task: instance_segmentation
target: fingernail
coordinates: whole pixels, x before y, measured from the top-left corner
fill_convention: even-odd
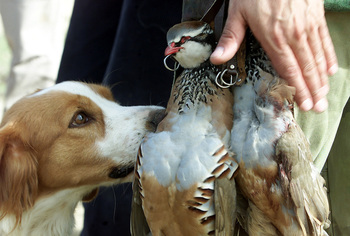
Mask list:
[[[224,52],[224,47],[218,46],[220,47],[217,47],[214,51],[211,56],[213,59],[213,57],[217,58],[222,56]]]
[[[324,111],[328,108],[328,102],[326,98],[322,98],[322,99],[318,101],[315,105],[313,109],[314,111],[320,113]]]
[[[334,75],[338,70],[338,66],[339,65],[335,64],[328,70],[328,74],[330,75]]]
[[[299,108],[305,111],[308,111],[312,109],[313,105],[313,103],[311,99],[309,98],[307,99],[303,102],[302,103],[299,107],[301,107]]]

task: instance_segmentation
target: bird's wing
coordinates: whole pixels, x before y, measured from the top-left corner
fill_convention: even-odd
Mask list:
[[[214,184],[215,214],[216,215],[215,220],[215,236],[219,236],[234,235],[235,228],[236,222],[236,188],[234,180],[230,180],[226,178],[216,179]]]
[[[150,231],[149,227],[144,214],[142,207],[142,202],[140,194],[140,187],[139,176],[138,176],[136,171],[135,172],[135,177],[133,183],[133,189],[132,206],[130,223],[130,227],[131,235],[136,236],[144,236],[149,235]],[[141,152],[141,146],[137,155],[137,161],[135,165],[135,170],[136,170],[140,164]]]
[[[286,198],[295,210],[297,220],[302,230],[304,235],[323,235],[323,227],[328,225],[329,206],[327,198],[327,194],[324,180],[312,163],[312,158],[308,142],[299,126],[291,123],[288,131],[282,135],[276,145],[276,154],[281,163],[279,165],[282,190]]]

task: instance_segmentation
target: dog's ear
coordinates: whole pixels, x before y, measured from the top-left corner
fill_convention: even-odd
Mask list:
[[[36,195],[37,195],[38,187],[37,161],[29,145],[26,144],[21,138],[19,134],[16,134],[12,125],[8,125],[0,129],[0,219],[8,214],[12,214],[16,216],[16,225],[20,222],[22,214],[25,210],[33,206]]]

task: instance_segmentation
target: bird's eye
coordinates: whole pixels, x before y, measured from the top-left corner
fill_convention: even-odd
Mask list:
[[[183,44],[184,43],[190,39],[192,37],[188,36],[183,36],[185,37],[182,37],[180,42]]]
[[[69,128],[71,128],[80,127],[90,122],[91,118],[83,112],[77,112],[72,118],[71,123],[70,121]]]

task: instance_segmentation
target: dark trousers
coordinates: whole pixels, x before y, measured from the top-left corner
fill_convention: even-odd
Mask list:
[[[163,65],[164,51],[167,45],[166,40],[166,33],[169,28],[181,20],[182,0],[161,0],[76,0],[74,6],[58,76],[57,83],[69,80],[75,80],[105,84],[111,87],[116,100],[123,105],[159,105],[166,106],[169,97],[172,81],[172,73],[166,70]],[[85,217],[82,235],[104,236],[113,235],[130,235],[129,228],[130,211],[132,192],[130,183],[110,188],[102,188],[97,198],[90,203],[85,203]]]

